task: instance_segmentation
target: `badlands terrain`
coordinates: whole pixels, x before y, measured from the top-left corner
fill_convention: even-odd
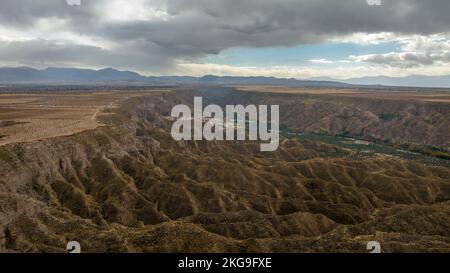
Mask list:
[[[450,136],[450,93],[442,91],[349,90],[292,88],[260,86],[225,87],[172,88],[135,91],[5,93],[0,96],[0,252],[64,252],[68,241],[79,241],[83,252],[367,252],[366,245],[368,241],[380,241],[383,252],[450,252],[450,166],[449,162]],[[202,141],[174,141],[169,133],[173,120],[169,118],[172,107],[181,103],[191,105],[195,96],[202,96],[205,104],[279,104],[282,135],[279,149],[275,152],[260,152],[258,142]]]

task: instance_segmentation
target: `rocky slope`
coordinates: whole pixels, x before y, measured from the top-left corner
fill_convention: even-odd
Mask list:
[[[0,252],[63,252],[68,241],[79,241],[84,252],[345,252],[366,252],[366,243],[373,240],[380,241],[384,252],[450,251],[450,167],[432,166],[385,156],[354,156],[351,152],[318,142],[283,139],[279,149],[273,153],[259,153],[259,144],[250,142],[175,142],[170,135],[170,120],[166,119],[173,105],[180,103],[192,103],[192,92],[175,93],[155,93],[127,101],[112,115],[103,117],[104,126],[72,136],[56,138],[30,143],[0,146]],[[228,97],[212,92],[204,95],[207,101],[245,100],[241,96]],[[245,99],[259,103],[268,99],[264,96]],[[293,112],[304,121],[301,113]],[[333,111],[325,106],[323,111]]]
[[[435,146],[450,151],[450,104],[445,103],[400,99],[396,100],[365,97],[304,94],[283,94],[244,92],[233,92],[233,95],[226,96],[226,103],[231,104],[237,103],[274,104],[280,105],[280,122],[287,127],[295,128],[301,131],[337,135],[345,135],[397,145],[404,144],[412,146]]]

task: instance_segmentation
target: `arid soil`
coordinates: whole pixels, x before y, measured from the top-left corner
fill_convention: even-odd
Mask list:
[[[335,135],[341,134],[371,140],[385,142],[390,144],[412,146],[421,150],[420,146],[436,146],[448,151],[450,147],[450,92],[410,92],[363,90],[365,91],[338,91],[325,89],[317,92],[293,88],[274,88],[275,92],[263,92],[270,87],[247,87],[245,91],[233,97],[233,101],[245,104],[248,101],[254,101],[258,104],[279,104],[281,111],[280,122],[288,127],[297,129],[304,132],[311,132]]]
[[[58,136],[70,135],[94,128],[100,125],[97,121],[97,115],[104,115],[107,110],[115,107],[122,101],[126,99],[138,95],[129,93],[110,92],[106,93],[55,94],[0,94],[0,146],[11,143],[24,142],[30,142]]]
[[[395,101],[390,104],[366,98],[343,98],[339,101],[334,96],[310,94],[275,94],[218,90],[198,91],[157,92],[129,98],[110,110],[111,114],[95,117],[103,126],[68,136],[54,137],[32,142],[6,144],[0,148],[0,252],[64,252],[67,241],[78,240],[84,252],[366,252],[367,241],[380,241],[383,252],[450,252],[450,167],[432,165],[379,154],[364,155],[321,142],[296,139],[282,139],[279,150],[272,153],[261,153],[257,142],[238,142],[174,141],[170,134],[172,120],[167,118],[173,106],[180,103],[191,104],[194,96],[202,95],[207,103],[225,104],[234,102],[280,104],[282,125],[299,129],[332,133],[347,130],[349,134],[364,130],[362,135],[440,147],[446,145],[450,134],[444,128],[448,122],[449,105],[426,102],[409,103]],[[421,137],[414,137],[413,130]]]
[[[446,91],[423,91],[419,90],[415,91],[413,90],[403,91],[376,89],[345,89],[323,88],[316,88],[316,89],[296,87],[274,86],[260,86],[256,85],[254,86],[236,86],[237,90],[248,92],[273,93],[296,94],[327,95],[333,95],[337,97],[365,98],[385,100],[392,100],[397,101],[401,100],[425,102],[450,103],[450,92]]]

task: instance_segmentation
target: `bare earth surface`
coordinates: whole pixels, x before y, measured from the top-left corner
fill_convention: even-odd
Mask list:
[[[29,121],[28,138],[19,129],[5,139],[27,142],[0,145],[0,252],[65,252],[68,241],[79,241],[84,252],[276,252],[366,252],[367,241],[379,241],[383,252],[450,252],[450,198],[449,129],[450,103],[424,101],[425,96],[442,99],[446,94],[420,93],[357,92],[347,93],[333,90],[284,92],[240,92],[229,88],[212,87],[190,90],[186,88],[169,92],[132,92],[3,95],[1,109],[2,130],[24,126],[16,123]],[[174,141],[170,133],[173,122],[169,117],[174,106],[180,104],[192,105],[196,96],[202,96],[208,104],[227,105],[280,104],[281,137],[279,150],[269,153],[260,152],[260,143],[251,141]],[[86,131],[89,125],[97,128]]]
[[[95,93],[65,94],[0,94],[0,145],[21,142],[30,142],[58,136],[63,136],[70,135],[98,127],[100,124],[97,120],[98,116],[105,115],[107,109],[115,108],[122,101],[142,94],[136,93],[104,92],[99,92]]]
[[[236,86],[239,91],[256,92],[281,93],[290,94],[300,94],[323,95],[343,96],[347,97],[360,98],[383,99],[390,100],[408,100],[428,102],[435,102],[450,103],[450,92],[446,91],[430,91],[426,92],[422,91],[405,91],[387,90],[355,89],[338,89],[332,88],[314,89],[298,87],[272,86]]]

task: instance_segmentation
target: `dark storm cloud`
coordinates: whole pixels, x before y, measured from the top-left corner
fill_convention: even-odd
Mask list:
[[[114,50],[105,50],[100,47],[74,44],[61,43],[45,40],[33,40],[29,41],[0,42],[0,60],[7,63],[13,63],[20,60],[19,64],[41,67],[58,66],[88,66],[97,67],[97,66],[122,68],[131,67],[135,69],[145,71],[149,69],[161,70],[161,72],[165,72],[172,67],[173,63],[166,52],[160,52],[161,48],[153,48],[150,46],[143,48],[140,43],[128,42],[121,47]],[[153,54],[148,54],[149,50]]]
[[[105,17],[105,8],[116,0],[84,0],[82,7],[68,7],[64,0],[2,0],[0,4],[0,25],[10,28],[23,29],[32,29],[38,20],[45,18],[58,18],[64,20],[66,30],[83,35],[124,45],[111,49],[74,45],[65,45],[68,50],[48,55],[41,51],[35,50],[20,54],[19,49],[27,50],[27,46],[17,47],[15,52],[18,62],[21,57],[30,62],[48,57],[56,62],[59,57],[63,63],[71,58],[103,66],[116,63],[123,67],[135,68],[152,67],[170,67],[176,60],[202,57],[206,54],[217,54],[225,49],[233,47],[258,47],[289,46],[308,43],[318,43],[330,38],[334,38],[358,32],[374,33],[379,32],[393,32],[405,34],[430,34],[450,31],[450,0],[383,0],[383,6],[368,6],[365,0],[205,0],[149,0],[145,3],[147,8],[165,10],[168,14],[165,19],[112,21]],[[40,37],[30,47],[46,47],[50,49],[51,42],[43,40],[47,37]],[[127,1],[123,5],[132,5],[134,1]],[[4,45],[0,49],[0,55],[4,55],[4,49]]]
[[[15,27],[32,27],[38,19],[54,17],[59,18],[71,18],[78,21],[76,18],[83,19],[89,18],[95,15],[92,9],[76,8],[69,9],[65,0],[42,0],[38,1],[34,0],[2,0],[0,3],[0,24]]]

